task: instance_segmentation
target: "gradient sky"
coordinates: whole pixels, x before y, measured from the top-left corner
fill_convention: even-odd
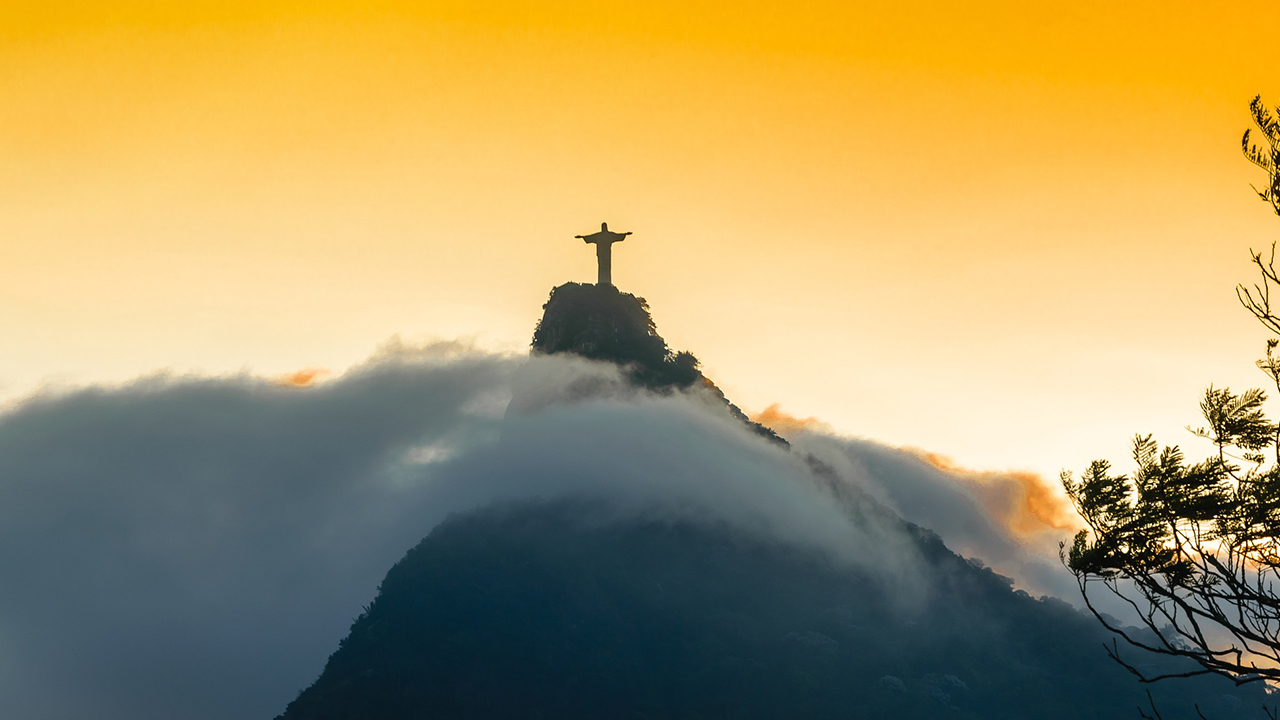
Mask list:
[[[1168,2],[1042,4],[1006,2],[415,2],[59,2],[6,1],[0,14],[0,396],[13,402],[44,385],[117,382],[157,371],[280,375],[317,367],[338,374],[397,333],[408,341],[466,336],[497,350],[523,351],[551,286],[595,277],[592,249],[574,238],[604,221],[635,234],[614,250],[614,282],[649,300],[660,330],[674,347],[694,351],[713,380],[750,412],[778,402],[786,413],[821,418],[843,433],[923,448],[977,469],[1026,469],[1052,476],[1101,455],[1122,461],[1135,431],[1187,445],[1199,395],[1208,383],[1241,387],[1265,380],[1252,366],[1266,336],[1237,305],[1232,286],[1252,279],[1248,252],[1280,238],[1280,222],[1248,187],[1263,178],[1238,152],[1250,97],[1280,100],[1280,79],[1267,33],[1280,24],[1280,6]]]

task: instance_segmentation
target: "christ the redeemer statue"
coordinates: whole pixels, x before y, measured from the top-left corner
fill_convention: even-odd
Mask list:
[[[613,243],[623,241],[627,235],[633,234],[631,232],[617,233],[609,230],[607,224],[602,222],[600,231],[589,235],[578,235],[574,237],[582,239],[587,243],[593,243],[597,245],[598,272],[598,285],[612,285],[611,278],[611,247]]]

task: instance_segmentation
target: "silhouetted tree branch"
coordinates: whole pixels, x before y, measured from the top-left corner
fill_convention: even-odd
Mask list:
[[[1125,657],[1116,641],[1106,648],[1108,655],[1144,682],[1206,674],[1222,675],[1239,684],[1280,680],[1280,459],[1280,426],[1268,419],[1262,409],[1268,395],[1258,388],[1239,393],[1210,386],[1199,405],[1206,426],[1188,430],[1213,444],[1213,453],[1201,462],[1188,462],[1178,446],[1160,448],[1151,435],[1134,437],[1132,458],[1137,469],[1129,475],[1115,475],[1107,461],[1094,461],[1078,480],[1064,471],[1062,485],[1089,527],[1075,536],[1070,548],[1061,545],[1062,562],[1074,573],[1088,610],[1114,635],[1135,650],[1192,661],[1185,671],[1155,673]],[[1251,116],[1266,145],[1253,145],[1246,130],[1242,143],[1246,158],[1269,172],[1269,184],[1257,194],[1280,215],[1280,120],[1256,96],[1250,105]],[[1261,278],[1250,287],[1236,286],[1239,301],[1266,329],[1280,337],[1280,316],[1271,304],[1270,290],[1280,287],[1274,243],[1268,256],[1251,253]],[[1128,627],[1099,611],[1091,594],[1101,591],[1123,602],[1139,627]],[[1280,339],[1270,338],[1258,366],[1280,392]],[[1142,717],[1160,718],[1153,702]],[[1266,707],[1267,716],[1277,720],[1275,711]]]
[[[1254,188],[1260,198],[1271,204],[1275,213],[1280,214],[1280,119],[1280,106],[1273,111],[1264,105],[1259,94],[1252,100],[1249,107],[1252,118],[1266,145],[1260,146],[1251,142],[1252,129],[1246,129],[1242,139],[1242,149],[1247,159],[1267,171],[1269,175],[1269,183],[1265,190]]]

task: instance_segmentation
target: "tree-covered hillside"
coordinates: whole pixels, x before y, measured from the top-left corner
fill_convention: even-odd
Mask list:
[[[451,718],[929,718],[1074,720],[1137,717],[1137,705],[1146,703],[1143,687],[1102,653],[1104,634],[1094,621],[1064,603],[1014,592],[1004,578],[950,553],[932,533],[912,528],[930,573],[917,596],[902,597],[882,579],[818,555],[763,541],[722,527],[667,521],[600,522],[609,509],[567,500],[497,507],[444,522],[389,572],[374,603],[357,620],[317,682],[291,704],[280,720]],[[1252,718],[1261,692],[1216,678],[1161,685],[1156,699],[1167,719],[1193,717],[1192,702],[1214,718]]]

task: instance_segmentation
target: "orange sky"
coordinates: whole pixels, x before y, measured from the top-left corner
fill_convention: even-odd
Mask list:
[[[494,348],[523,349],[551,285],[594,277],[594,255],[573,237],[607,222],[636,234],[615,249],[614,277],[620,288],[648,297],[661,331],[675,347],[692,349],[727,395],[750,411],[778,403],[791,414],[821,417],[839,431],[940,452],[971,468],[1027,469],[1051,475],[1100,455],[1122,461],[1135,431],[1183,443],[1203,386],[1261,384],[1253,364],[1264,335],[1236,305],[1231,287],[1251,278],[1247,251],[1280,238],[1280,223],[1248,188],[1262,178],[1238,153],[1251,96],[1280,100],[1280,76],[1264,38],[1280,21],[1273,2],[1229,14],[1207,3],[987,3],[217,2],[8,2],[0,10],[0,393],[12,400],[47,382],[117,381],[162,369],[285,375],[307,367],[341,372],[397,332],[408,339],[469,335]]]

